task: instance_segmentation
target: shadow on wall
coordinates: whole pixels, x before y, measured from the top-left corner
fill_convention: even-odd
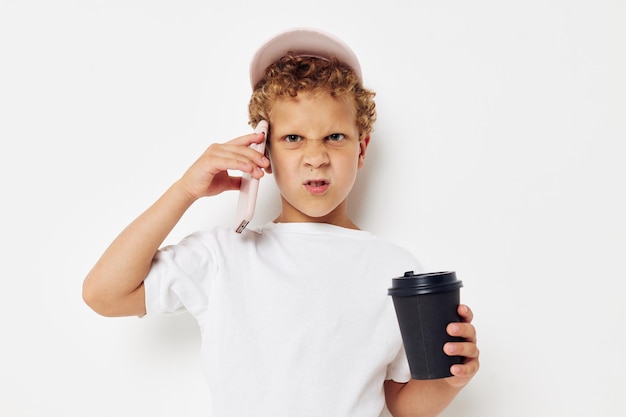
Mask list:
[[[385,166],[384,161],[384,155],[380,155],[384,148],[379,142],[384,139],[385,134],[377,130],[373,134],[366,154],[364,166],[359,170],[354,187],[348,199],[348,212],[352,219],[358,226],[367,230],[369,228],[365,225],[367,216],[373,215],[370,205],[367,203],[372,201],[372,196],[377,192],[375,179],[380,171]]]

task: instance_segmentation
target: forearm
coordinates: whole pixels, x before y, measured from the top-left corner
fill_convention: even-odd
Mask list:
[[[411,380],[405,384],[396,383],[392,381],[386,381],[385,388],[388,406],[390,411],[394,417],[433,417],[439,415],[451,402],[462,388],[452,386],[444,379],[437,380]]]
[[[88,304],[99,313],[105,315],[112,315],[143,314],[138,311],[132,312],[123,307],[131,296],[139,289],[148,273],[155,254],[167,236],[194,200],[185,191],[178,181],[170,187],[156,202],[124,229],[106,250],[86,278],[83,287],[83,296]]]
[[[124,230],[112,243],[88,275],[83,286],[83,297],[86,303],[99,313],[106,316],[145,315],[145,292],[143,282],[149,271],[155,254],[167,236],[189,207],[199,198],[217,195],[228,190],[239,190],[241,185],[241,176],[229,176],[228,170],[237,170],[249,173],[256,178],[263,176],[262,168],[269,168],[269,160],[262,154],[250,148],[251,143],[260,143],[265,137],[260,134],[250,134],[232,140],[223,144],[211,144],[201,156],[192,164],[179,181],[173,184],[159,199]]]
[[[451,402],[463,387],[467,385],[479,369],[479,351],[476,344],[476,331],[472,323],[473,313],[467,305],[459,305],[457,311],[462,320],[461,322],[451,323],[447,326],[446,330],[449,335],[463,339],[461,342],[447,342],[443,348],[447,355],[461,356],[465,358],[462,364],[455,364],[450,369],[452,376],[444,379],[428,380],[411,380],[405,384],[395,382],[390,380],[385,382],[384,386],[387,406],[394,417],[433,417],[439,415]]]

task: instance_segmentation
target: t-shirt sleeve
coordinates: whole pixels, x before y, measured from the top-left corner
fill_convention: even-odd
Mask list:
[[[388,365],[387,369],[386,380],[392,380],[396,382],[403,383],[408,382],[411,378],[411,376],[407,358],[403,345],[397,355],[395,359]]]
[[[395,358],[387,367],[386,379],[401,383],[405,383],[411,380],[411,374],[404,346],[401,342],[400,344],[400,348]],[[405,272],[411,270],[416,273],[421,273],[425,271],[423,266],[412,253],[404,248],[399,248],[394,251],[394,254],[399,257],[394,262],[395,265],[406,265]],[[394,310],[394,321],[397,327],[397,321]],[[398,327],[398,337],[401,339],[400,331]]]
[[[148,275],[144,281],[147,314],[152,315],[174,313],[186,310],[198,318],[206,309],[210,294],[211,282],[210,277],[215,275],[215,253],[197,233],[189,236],[178,244],[164,247],[157,252]]]

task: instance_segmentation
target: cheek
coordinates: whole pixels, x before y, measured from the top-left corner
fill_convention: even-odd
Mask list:
[[[341,173],[342,183],[346,184],[350,184],[354,183],[360,167],[360,157],[357,155],[350,155],[352,156],[347,156],[341,159],[341,161],[336,161],[336,167],[337,171]]]
[[[287,161],[283,158],[272,158],[271,163],[272,168],[272,172],[274,176],[277,183],[280,183],[289,179],[290,175],[292,178],[295,172],[294,167],[290,165],[289,161]]]
[[[364,155],[359,151],[355,151],[355,152],[349,155],[346,155],[343,160],[343,166],[352,168],[357,169],[362,165]]]

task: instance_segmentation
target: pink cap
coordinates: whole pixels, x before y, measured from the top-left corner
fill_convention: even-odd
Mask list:
[[[349,66],[355,73],[360,83],[363,84],[360,64],[357,57],[350,47],[341,40],[330,34],[317,29],[310,29],[303,28],[288,30],[277,35],[262,45],[255,54],[250,64],[250,77],[252,88],[265,76],[265,69],[289,52],[293,53],[297,56],[307,56],[325,59],[335,58],[339,61]]]

